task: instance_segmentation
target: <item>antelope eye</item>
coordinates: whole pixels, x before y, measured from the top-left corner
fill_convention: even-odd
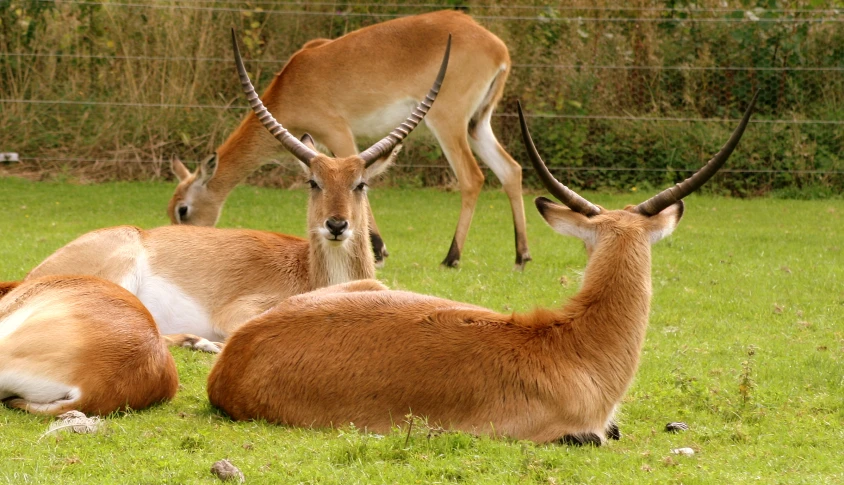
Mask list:
[[[312,189],[319,189],[319,185],[312,179],[308,181],[309,184]]]
[[[361,182],[360,184],[356,186],[355,190],[359,191],[363,191],[367,186],[366,182]]]

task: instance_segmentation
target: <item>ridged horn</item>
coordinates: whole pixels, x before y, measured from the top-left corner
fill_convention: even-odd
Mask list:
[[[759,92],[757,89],[741,121],[729,139],[719,152],[700,169],[687,179],[665,190],[636,206],[634,210],[639,213],[648,216],[653,216],[700,188],[721,168],[738,144],[750,119]]]
[[[517,106],[521,130],[524,144],[531,162],[539,177],[548,191],[561,202],[575,212],[591,217],[601,213],[601,209],[584,198],[560,182],[551,174],[538,153],[528,129],[523,113],[520,102],[517,102]]]
[[[235,29],[232,27],[232,41],[236,65],[242,86],[242,88],[251,107],[261,122],[282,145],[302,162],[309,166],[311,160],[319,154],[312,150],[302,143],[278,122],[266,108],[257,94],[250,80],[243,63],[236,38]]]
[[[366,162],[367,167],[389,152],[415,129],[428,112],[435,100],[439,91],[444,78],[449,60],[452,36],[449,34],[446,50],[436,79],[432,87],[426,96],[414,109],[407,119],[385,137],[358,155]]]

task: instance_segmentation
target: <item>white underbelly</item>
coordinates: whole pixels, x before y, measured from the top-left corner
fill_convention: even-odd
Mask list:
[[[189,295],[180,287],[163,277],[154,275],[145,258],[139,258],[133,272],[124,278],[119,284],[136,295],[152,315],[162,335],[187,333],[215,341],[219,340],[223,337],[217,333],[213,327],[209,313],[196,299]]]
[[[349,120],[350,127],[356,138],[366,138],[379,139],[384,137],[408,117],[419,101],[411,98],[406,98],[381,108],[362,117]]]
[[[79,388],[55,380],[49,377],[32,375],[19,368],[12,368],[8,369],[0,369],[0,399],[17,396],[35,403],[48,403],[60,400],[76,400],[80,395]]]

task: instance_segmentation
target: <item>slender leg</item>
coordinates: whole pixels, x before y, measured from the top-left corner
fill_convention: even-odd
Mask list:
[[[79,399],[62,399],[50,402],[42,403],[30,401],[23,398],[14,397],[4,400],[3,403],[8,407],[36,414],[57,415],[76,409],[76,407],[79,403]]]
[[[476,154],[490,167],[502,184],[503,189],[509,198],[514,223],[516,252],[515,265],[515,270],[522,270],[527,262],[532,259],[528,249],[524,205],[522,195],[522,168],[500,145],[492,131],[490,123],[491,109],[488,113],[475,128],[469,141]]]
[[[193,350],[197,350],[212,353],[219,353],[223,347],[223,343],[217,342],[212,342],[204,338],[189,334],[172,334],[163,336],[169,347],[176,346],[189,348]]]
[[[463,247],[470,228],[478,197],[483,186],[484,176],[472,154],[467,138],[466,130],[462,129],[458,132],[443,130],[438,130],[437,120],[425,119],[429,127],[438,139],[445,155],[451,167],[457,178],[461,194],[461,210],[456,230],[448,253],[442,264],[447,267],[458,267]]]

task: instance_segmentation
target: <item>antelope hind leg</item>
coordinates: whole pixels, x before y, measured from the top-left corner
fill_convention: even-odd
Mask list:
[[[51,415],[55,416],[75,409],[79,402],[79,398],[67,399],[60,399],[55,401],[44,403],[35,402],[19,397],[14,397],[3,400],[3,404],[10,408],[18,409],[29,413]]]
[[[566,435],[556,441],[556,443],[563,445],[581,446],[585,446],[589,445],[597,447],[602,446],[602,440],[597,434],[589,432],[591,433],[586,433],[574,435]]]

